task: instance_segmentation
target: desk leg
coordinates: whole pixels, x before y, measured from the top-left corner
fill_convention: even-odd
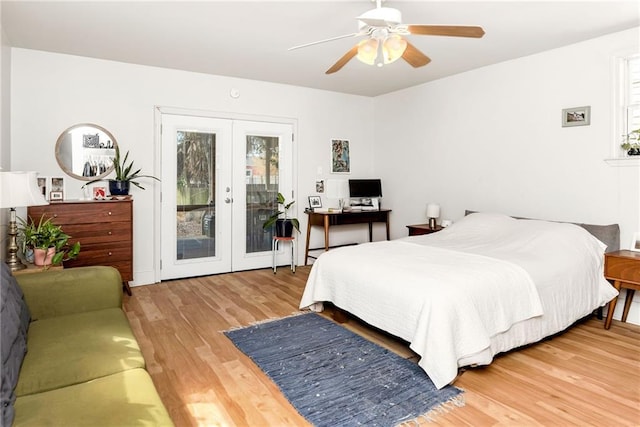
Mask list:
[[[308,264],[308,257],[309,247],[311,228],[311,218],[308,218],[307,228],[306,239],[305,254],[305,258],[304,265],[307,266]]]
[[[631,289],[627,288],[626,291],[627,293],[625,299],[625,303],[622,318],[622,322],[626,322],[629,310],[635,293],[635,289]]]
[[[328,251],[329,247],[329,226],[330,224],[329,219],[329,215],[324,215],[324,227],[325,247],[325,251]]]
[[[609,303],[607,317],[604,325],[605,329],[609,329],[611,324],[614,310],[617,302],[618,296],[615,296]],[[619,292],[621,288],[621,284],[618,280],[614,281],[614,285],[615,289]]]
[[[387,213],[386,222],[385,220],[386,226],[386,239],[389,240],[390,240],[390,234],[389,217]]]
[[[373,234],[373,223],[371,222],[368,223],[369,233],[369,242],[372,242]]]

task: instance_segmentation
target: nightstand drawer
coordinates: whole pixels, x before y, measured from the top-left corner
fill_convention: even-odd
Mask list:
[[[430,234],[442,230],[444,227],[437,225],[435,229],[431,229],[428,224],[418,224],[416,225],[411,225],[405,226],[408,228],[408,232],[409,236],[415,236],[419,235]]]
[[[628,283],[632,283],[640,285],[640,253],[635,254],[630,251],[621,251],[622,255],[620,256],[607,254],[605,258],[605,278],[612,280],[616,280]]]

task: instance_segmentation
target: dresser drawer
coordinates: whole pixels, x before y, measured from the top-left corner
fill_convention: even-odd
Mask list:
[[[132,230],[130,222],[112,222],[101,224],[69,224],[64,226],[64,232],[70,236],[70,242],[80,241],[84,251],[84,246],[89,244],[111,242],[126,241],[130,241],[132,237]]]
[[[132,256],[132,249],[130,243],[125,241],[126,242],[114,242],[87,244],[81,244],[81,249],[77,258],[69,262],[69,266],[78,266],[71,263],[82,263],[82,265],[108,265],[112,262],[130,260]]]
[[[66,261],[64,264],[65,268],[79,267],[88,266],[98,265],[109,266],[116,268],[120,273],[123,282],[133,281],[133,270],[132,261],[130,260],[112,262],[98,263],[93,262],[85,264],[81,262],[77,259],[70,261]]]
[[[49,205],[29,208],[29,215],[34,222],[38,222],[43,215],[47,218],[52,218],[55,224],[66,224],[101,223],[115,221],[130,221],[131,217],[130,205],[123,203],[106,203],[72,203],[58,204],[54,203]]]

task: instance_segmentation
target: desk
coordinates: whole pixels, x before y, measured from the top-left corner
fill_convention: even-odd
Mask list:
[[[329,249],[329,233],[330,227],[336,225],[359,224],[368,224],[369,228],[369,241],[372,241],[373,233],[372,227],[374,222],[382,222],[386,224],[386,239],[390,240],[389,225],[389,214],[392,210],[386,209],[371,211],[341,212],[317,213],[319,212],[306,211],[308,218],[305,253],[305,265],[307,265],[311,227],[314,226],[320,226],[324,228],[325,251]]]

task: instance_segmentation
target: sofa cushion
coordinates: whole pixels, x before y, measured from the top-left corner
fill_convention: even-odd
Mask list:
[[[15,404],[16,414],[14,427],[31,426],[38,427],[46,425],[61,426],[172,426],[173,424],[158,394],[148,373],[142,369],[133,369],[84,383],[45,392],[19,397]]]
[[[25,358],[16,390],[17,396],[41,392],[87,381],[129,369],[145,367],[144,360],[124,312],[118,307],[39,320],[31,323],[28,333],[28,352]]]
[[[0,340],[1,358],[2,366],[0,388],[0,403],[2,410],[2,425],[10,426],[13,418],[13,404],[15,400],[15,388],[18,381],[18,377],[26,352],[26,341],[30,318],[28,308],[24,300],[22,291],[11,273],[9,268],[4,262],[0,262]]]

